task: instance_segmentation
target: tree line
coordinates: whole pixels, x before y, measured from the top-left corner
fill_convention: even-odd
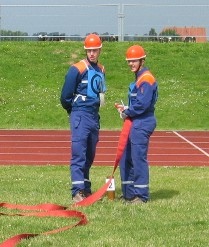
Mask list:
[[[83,37],[77,34],[72,35],[68,36],[64,33],[54,32],[49,33],[45,32],[41,32],[35,33],[30,38],[27,36],[29,36],[27,32],[18,31],[4,30],[0,30],[0,36],[1,40],[6,40],[4,41],[11,40],[9,41],[16,40],[28,40],[49,41],[62,41],[66,40],[75,41],[82,41]],[[159,36],[157,33],[154,28],[151,28],[148,34],[144,34],[143,36],[138,36],[137,34],[133,36],[128,35],[124,35],[124,41],[153,41],[164,42],[177,41],[194,42],[196,41],[195,37],[186,37],[183,41],[181,36],[177,34],[175,30],[169,29],[166,30],[159,33]],[[110,34],[107,32],[100,34],[96,32],[93,32],[101,36],[102,41],[112,41],[110,42],[118,41],[118,35]],[[89,33],[85,34],[88,35]]]

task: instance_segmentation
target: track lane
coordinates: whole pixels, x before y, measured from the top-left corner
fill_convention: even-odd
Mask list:
[[[70,158],[70,142],[71,144],[70,132],[66,130],[0,130],[0,165],[68,165]],[[150,145],[148,159],[151,166],[209,166],[209,131],[179,131],[175,133],[175,131],[155,131],[150,140]],[[101,130],[94,165],[101,166],[113,166],[115,158],[120,132],[118,131],[113,131]]]

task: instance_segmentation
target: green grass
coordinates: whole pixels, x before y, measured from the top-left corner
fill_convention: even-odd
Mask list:
[[[85,56],[82,42],[1,42],[0,47],[1,60],[0,61],[0,109],[1,121],[0,128],[19,129],[33,129],[37,128],[46,129],[69,129],[66,112],[62,108],[59,100],[64,78],[70,64],[78,61]],[[209,116],[209,82],[208,63],[209,43],[157,43],[145,42],[141,44],[147,52],[147,57],[146,64],[156,77],[159,84],[159,99],[156,108],[156,114],[158,121],[157,130],[180,130],[184,129],[207,130],[209,125],[208,114]],[[114,107],[114,103],[122,100],[127,103],[127,92],[129,83],[134,80],[134,75],[130,72],[125,59],[125,53],[127,48],[134,43],[128,42],[118,42],[112,43],[104,42],[100,62],[105,65],[108,90],[106,96],[106,104],[104,108],[101,108],[101,129],[121,129],[121,121]]]
[[[150,167],[151,177],[150,185],[151,195],[151,201],[146,204],[140,205],[125,205],[117,199],[114,201],[109,201],[105,195],[103,199],[88,207],[77,208],[86,214],[89,222],[86,226],[77,227],[67,231],[47,236],[41,236],[31,239],[22,241],[18,246],[31,246],[36,247],[58,246],[67,247],[72,246],[79,247],[95,246],[110,247],[114,246],[121,247],[143,246],[147,247],[188,246],[199,246],[207,247],[209,240],[209,206],[208,183],[209,169],[202,167]],[[1,196],[1,201],[31,205],[49,202],[67,206],[72,202],[70,196],[70,190],[68,174],[68,167],[64,166],[47,166],[43,167],[19,166],[0,166]],[[10,237],[20,233],[39,233],[75,223],[78,220],[61,218],[9,217],[2,216],[0,219],[0,242]],[[92,179],[94,191],[98,189],[104,184],[107,175],[111,175],[112,167],[92,167]],[[120,189],[119,170],[117,170],[115,175],[116,187],[116,197],[120,197]],[[1,209],[5,212],[11,212],[11,210]]]

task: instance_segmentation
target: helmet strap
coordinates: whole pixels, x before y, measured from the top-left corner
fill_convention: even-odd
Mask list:
[[[140,63],[137,71],[140,71],[143,67],[145,59],[139,59]]]

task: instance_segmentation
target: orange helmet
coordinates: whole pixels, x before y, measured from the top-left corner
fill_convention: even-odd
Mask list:
[[[102,47],[102,43],[100,37],[98,35],[94,34],[90,34],[85,38],[84,45],[84,49],[98,49]]]
[[[134,45],[130,47],[129,47],[126,53],[126,60],[135,60],[145,58],[146,56],[144,49],[140,46],[138,45]]]

